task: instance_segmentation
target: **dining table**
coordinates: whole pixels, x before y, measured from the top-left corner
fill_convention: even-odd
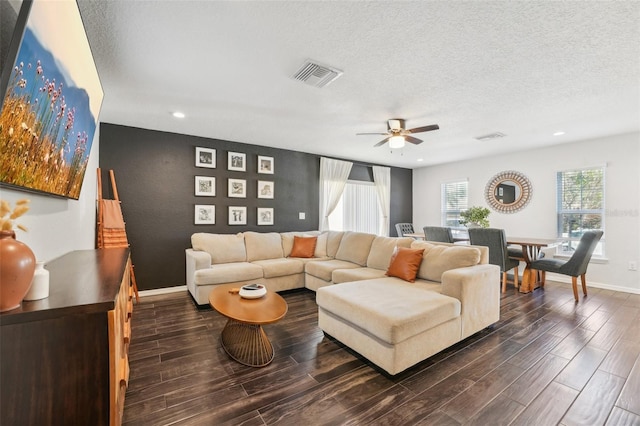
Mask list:
[[[526,263],[519,290],[522,293],[529,293],[544,284],[538,276],[538,271],[532,269],[530,265],[532,261],[538,259],[543,248],[552,247],[559,245],[561,241],[554,239],[527,237],[513,237],[507,236],[507,245],[517,245],[521,246],[523,255],[521,259]],[[459,232],[456,236],[454,233],[454,242],[469,242],[468,234]],[[403,234],[405,236],[424,240],[425,236],[423,232]]]
[[[523,255],[522,259],[526,265],[523,274],[520,290],[521,293],[528,293],[532,291],[536,288],[544,284],[539,278],[538,271],[531,268],[531,261],[538,259],[543,248],[550,247],[554,247],[562,242],[556,239],[524,237],[511,237],[507,236],[507,245],[521,245]]]

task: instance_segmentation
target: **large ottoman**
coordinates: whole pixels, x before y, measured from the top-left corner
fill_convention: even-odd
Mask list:
[[[441,283],[416,282],[411,283],[392,277],[379,278],[318,288],[316,299],[319,309],[319,325],[322,330],[354,350],[390,374],[394,375],[456,343],[461,339],[461,304],[458,299],[440,294]]]

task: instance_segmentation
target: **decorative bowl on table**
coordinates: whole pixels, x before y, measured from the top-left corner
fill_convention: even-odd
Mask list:
[[[255,299],[263,297],[267,292],[266,286],[259,284],[249,284],[241,287],[239,293],[242,298],[249,299]]]

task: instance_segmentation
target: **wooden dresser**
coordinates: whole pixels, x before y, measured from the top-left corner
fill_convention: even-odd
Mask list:
[[[129,248],[74,251],[47,263],[44,267],[50,271],[50,296],[39,301],[23,302],[20,308],[0,314],[0,425],[120,425],[129,373],[127,353],[131,334],[131,317],[133,307]]]

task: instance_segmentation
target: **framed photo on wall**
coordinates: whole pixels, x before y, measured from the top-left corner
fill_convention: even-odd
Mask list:
[[[232,152],[228,152],[228,158],[227,169],[231,171],[246,171],[246,154],[244,153]]]
[[[195,219],[194,224],[215,224],[215,205],[195,205]]]
[[[216,168],[216,150],[214,149],[200,147],[196,147],[196,167],[212,168]]]
[[[258,156],[258,173],[265,174],[274,174],[274,158],[272,157],[262,156]]]
[[[228,225],[247,225],[247,206],[228,206]]]
[[[257,196],[258,198],[267,199],[274,199],[274,182],[270,181],[258,181]]]
[[[274,223],[274,209],[272,208],[257,208],[257,225],[273,225]]]
[[[246,198],[246,180],[242,179],[228,179],[228,197],[233,198]]]
[[[215,184],[216,180],[215,177],[203,176],[195,176],[195,196],[215,196],[216,192]]]

